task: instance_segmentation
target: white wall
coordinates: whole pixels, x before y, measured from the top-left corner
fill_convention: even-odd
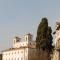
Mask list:
[[[14,50],[6,51],[2,53],[2,60],[25,60],[25,58],[28,59],[28,49],[26,48],[19,48],[21,49]]]

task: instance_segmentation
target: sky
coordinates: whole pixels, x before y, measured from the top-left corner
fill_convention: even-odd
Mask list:
[[[55,28],[56,21],[59,21],[60,17],[60,0],[0,0],[0,51],[1,51],[8,48],[12,47],[13,38],[16,36],[20,36],[19,37],[24,35],[30,32],[31,33],[33,34],[35,40],[36,37],[36,34],[38,26],[40,22],[43,17],[47,17],[49,24],[50,27],[51,25],[53,32]]]

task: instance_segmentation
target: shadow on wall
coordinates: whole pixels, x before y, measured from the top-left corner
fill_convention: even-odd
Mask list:
[[[34,54],[31,53],[29,59],[27,60],[51,60],[49,55],[47,51],[45,50],[46,51],[40,50],[40,52],[36,51],[32,53]]]

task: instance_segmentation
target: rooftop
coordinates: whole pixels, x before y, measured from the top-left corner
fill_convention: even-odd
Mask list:
[[[1,52],[12,51],[21,49],[28,48],[35,49],[35,48],[28,46],[30,47],[24,46],[23,47],[17,48],[10,48],[3,51]]]

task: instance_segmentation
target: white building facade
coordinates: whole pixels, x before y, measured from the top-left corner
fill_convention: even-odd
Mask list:
[[[36,44],[34,40],[33,42],[33,36],[29,33],[30,34],[26,34],[23,38],[15,37],[13,40],[13,47],[5,50],[2,52],[2,60],[32,60],[35,59],[33,60],[37,59],[35,58],[36,54],[35,55],[36,51]]]

